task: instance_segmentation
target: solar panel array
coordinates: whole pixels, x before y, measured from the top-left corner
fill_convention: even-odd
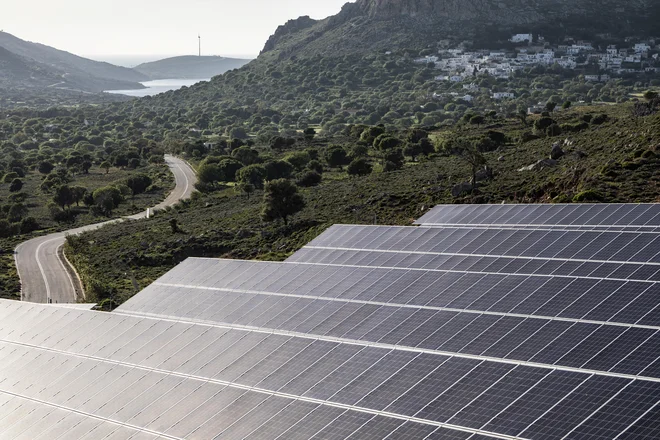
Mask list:
[[[87,438],[366,439],[660,439],[660,366],[659,235],[641,227],[595,230],[588,224],[554,225],[516,230],[505,225],[409,227],[334,226],[283,263],[202,259],[188,259],[111,314],[43,305],[0,302],[0,438],[25,439]],[[483,218],[501,207],[480,207]]]
[[[501,205],[440,205],[435,207],[415,223],[419,225],[440,225],[444,226],[459,225],[507,225],[521,227],[549,226],[554,227],[574,227],[598,229],[602,228],[611,229],[628,229],[651,230],[657,232],[660,227],[660,205],[656,204],[530,204],[520,205],[505,204]]]

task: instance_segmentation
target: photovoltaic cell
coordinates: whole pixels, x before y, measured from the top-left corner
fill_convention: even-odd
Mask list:
[[[658,437],[660,366],[660,339],[658,210],[656,205],[460,205],[435,209],[435,225],[424,227],[334,226],[283,264],[190,258],[111,314],[60,307],[0,301],[0,438],[95,438],[362,439],[492,439],[502,435],[538,439],[647,439]]]

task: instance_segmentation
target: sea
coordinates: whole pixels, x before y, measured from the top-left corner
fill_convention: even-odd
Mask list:
[[[127,95],[129,96],[138,97],[153,96],[165,92],[179,89],[185,86],[190,86],[200,82],[208,81],[211,79],[169,79],[149,81],[140,83],[146,87],[145,89],[131,90],[112,90],[106,91],[107,93]]]

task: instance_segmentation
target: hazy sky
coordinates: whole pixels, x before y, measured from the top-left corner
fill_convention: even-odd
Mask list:
[[[81,55],[102,58],[109,55],[172,55],[197,54],[197,34],[201,33],[203,55],[249,55],[256,56],[276,27],[290,19],[305,15],[315,18],[324,18],[340,11],[342,5],[351,0],[57,0],[1,0],[0,29],[26,40],[42,43]]]

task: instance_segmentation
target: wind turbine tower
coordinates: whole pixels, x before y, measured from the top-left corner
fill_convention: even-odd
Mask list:
[[[201,57],[201,36],[202,35],[198,34],[199,50],[199,57]]]

